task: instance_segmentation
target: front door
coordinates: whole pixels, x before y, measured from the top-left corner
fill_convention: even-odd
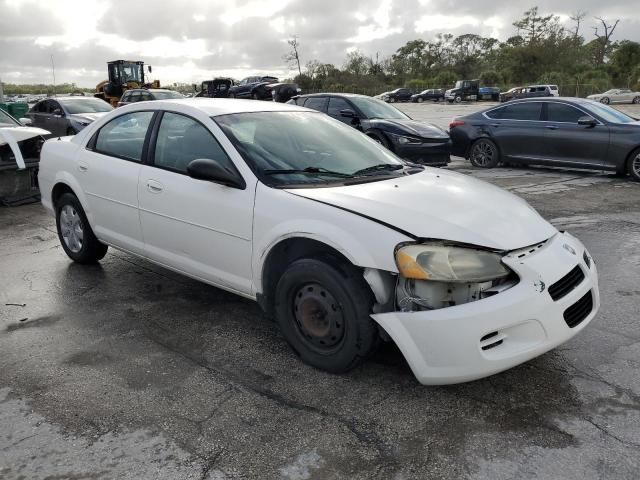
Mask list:
[[[251,267],[252,245],[251,238],[252,232],[255,183],[242,190],[192,178],[187,173],[187,166],[193,160],[203,158],[214,159],[235,170],[233,163],[208,128],[193,118],[181,114],[164,112],[158,129],[155,147],[150,149],[149,164],[142,167],[138,191],[140,210],[140,220],[145,241],[146,256],[164,265],[205,281],[242,293],[250,294],[252,282]]]
[[[93,220],[93,231],[99,239],[129,251],[139,254],[145,254],[138,210],[138,184],[145,141],[154,112],[135,112],[119,116],[107,123],[92,137],[87,145],[87,154],[81,156],[77,163],[78,175],[84,188],[88,204],[88,214]]]

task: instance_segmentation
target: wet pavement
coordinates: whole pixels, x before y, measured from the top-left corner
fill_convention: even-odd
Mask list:
[[[599,315],[581,334],[559,348],[521,366],[483,380],[457,386],[429,387],[418,385],[398,351],[389,345],[370,361],[347,375],[328,375],[298,362],[274,327],[252,302],[178,275],[113,249],[98,266],[72,265],[58,244],[54,222],[39,205],[0,210],[0,479],[54,479],[444,479],[461,478],[512,479],[637,479],[640,466],[640,330],[637,323],[640,300],[640,185],[603,173],[531,168],[478,171],[458,159],[450,167],[502,186],[525,198],[548,220],[582,239],[599,266],[602,306]],[[450,120],[448,106],[413,105],[442,123]]]

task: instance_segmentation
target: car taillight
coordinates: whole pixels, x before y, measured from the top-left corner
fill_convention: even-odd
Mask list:
[[[461,126],[465,124],[465,122],[460,120],[453,120],[449,125],[449,129],[452,129],[456,127]]]

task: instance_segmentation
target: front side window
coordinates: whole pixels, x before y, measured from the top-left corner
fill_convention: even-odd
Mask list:
[[[551,122],[573,123],[577,124],[579,118],[586,116],[583,112],[571,106],[559,103],[550,103],[547,104],[547,120]]]
[[[348,103],[345,99],[337,97],[331,97],[329,101],[327,113],[331,116],[341,120],[345,119],[345,117],[342,117],[340,112],[343,110],[353,110],[352,106]],[[352,119],[348,119],[349,121]]]
[[[274,186],[291,186],[315,184],[331,184],[348,181],[374,169],[376,180],[387,178],[391,175],[401,175],[404,163],[388,150],[372,141],[357,130],[333,120],[328,116],[312,112],[255,112],[219,116],[213,118],[263,183]]]
[[[126,159],[139,162],[142,160],[142,154],[146,134],[154,112],[133,112],[115,118],[103,126],[97,133],[97,137],[95,141],[95,151],[107,155]]]
[[[175,113],[165,112],[162,118],[157,138],[154,157],[154,165],[177,172],[186,173],[188,164],[195,159],[209,159],[216,160],[226,166],[234,168],[230,159],[208,129],[192,118]]]

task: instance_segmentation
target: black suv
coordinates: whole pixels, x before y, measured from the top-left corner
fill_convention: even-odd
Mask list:
[[[325,113],[334,118],[361,131],[399,156],[412,162],[434,166],[443,166],[449,164],[451,143],[448,133],[435,125],[424,122],[414,120],[394,107],[372,97],[353,94],[344,94],[324,93],[298,96],[291,99],[288,103],[306,107]]]
[[[425,101],[432,101],[437,102],[444,99],[445,93],[444,89],[427,89],[417,94],[411,95],[411,101],[415,103],[416,102],[421,103]]]
[[[405,88],[399,88],[388,92],[387,91],[375,97],[389,103],[400,102],[405,102],[410,101],[413,94],[412,90]]]

